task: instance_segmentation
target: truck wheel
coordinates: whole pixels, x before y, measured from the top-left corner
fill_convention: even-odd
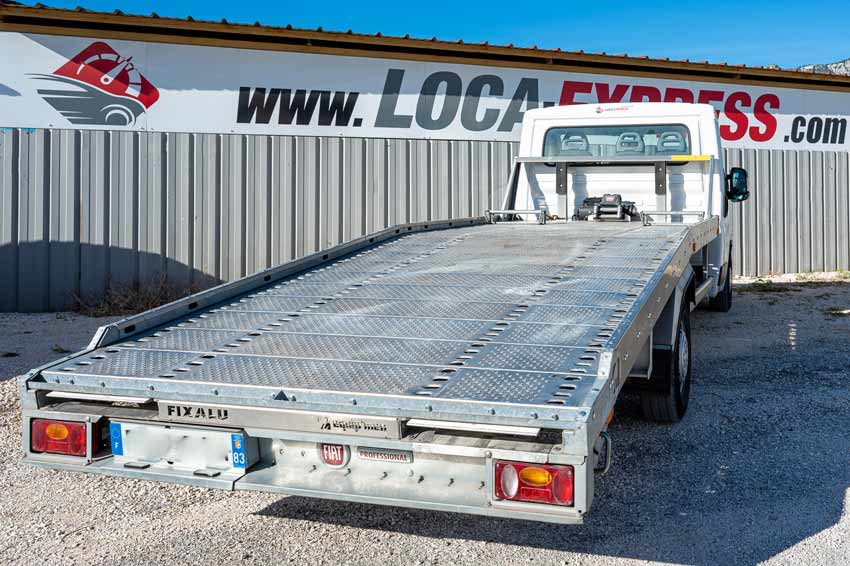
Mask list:
[[[643,414],[647,419],[664,423],[675,423],[682,419],[688,407],[691,382],[691,346],[689,316],[689,310],[684,303],[678,322],[675,344],[672,350],[657,350],[653,352],[653,372],[651,381],[656,381],[653,388],[641,391],[640,395]]]
[[[726,270],[726,274],[723,287],[716,297],[709,299],[707,307],[709,310],[721,312],[727,312],[731,309],[732,303],[732,263],[731,256]]]

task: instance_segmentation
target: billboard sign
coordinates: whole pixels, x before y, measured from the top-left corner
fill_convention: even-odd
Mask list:
[[[569,104],[654,101],[710,103],[717,109],[726,147],[801,149],[848,149],[847,120],[850,109],[850,93],[631,76],[301,53],[196,46],[0,32],[0,51],[11,55],[0,60],[0,127],[124,129],[148,131],[518,141],[523,112],[533,108]]]

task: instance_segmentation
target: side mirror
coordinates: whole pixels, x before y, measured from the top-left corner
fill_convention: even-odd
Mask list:
[[[745,169],[738,167],[732,167],[727,177],[727,184],[726,197],[733,202],[741,202],[747,200],[749,196],[748,183],[748,175]]]

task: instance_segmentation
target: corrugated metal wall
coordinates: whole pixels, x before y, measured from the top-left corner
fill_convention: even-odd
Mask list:
[[[370,139],[5,129],[0,134],[0,311],[62,310],[77,296],[96,297],[111,283],[158,280],[164,276],[178,287],[228,281],[394,224],[477,215],[498,201],[515,149],[512,143]]]
[[[505,142],[486,142],[370,139],[6,129],[0,135],[0,311],[36,311],[66,309],[76,296],[97,297],[111,284],[166,279],[175,286],[200,286],[230,280],[397,223],[478,215],[489,206],[499,206],[516,145]],[[752,198],[732,211],[736,224],[735,270],[749,274],[848,269],[850,194],[847,153],[729,150],[730,165],[744,165],[751,173]]]
[[[742,166],[750,173],[751,198],[740,206],[733,206],[735,241],[733,261],[738,273],[751,276],[771,274],[847,270],[850,265],[850,188],[847,152],[792,151],[784,150],[726,150],[727,166]]]

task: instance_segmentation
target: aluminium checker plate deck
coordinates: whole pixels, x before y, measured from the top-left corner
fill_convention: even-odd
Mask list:
[[[566,428],[570,422],[589,420],[612,402],[630,367],[628,352],[617,370],[623,346],[634,349],[648,333],[643,317],[652,322],[671,293],[692,252],[714,237],[716,218],[696,225],[645,226],[627,223],[552,223],[543,226],[512,222],[406,234],[319,265],[296,276],[272,282],[218,305],[57,363],[30,380],[31,388],[141,396],[147,398],[340,411],[395,416],[464,419],[476,422],[543,425],[538,419],[548,419],[551,428]]]

